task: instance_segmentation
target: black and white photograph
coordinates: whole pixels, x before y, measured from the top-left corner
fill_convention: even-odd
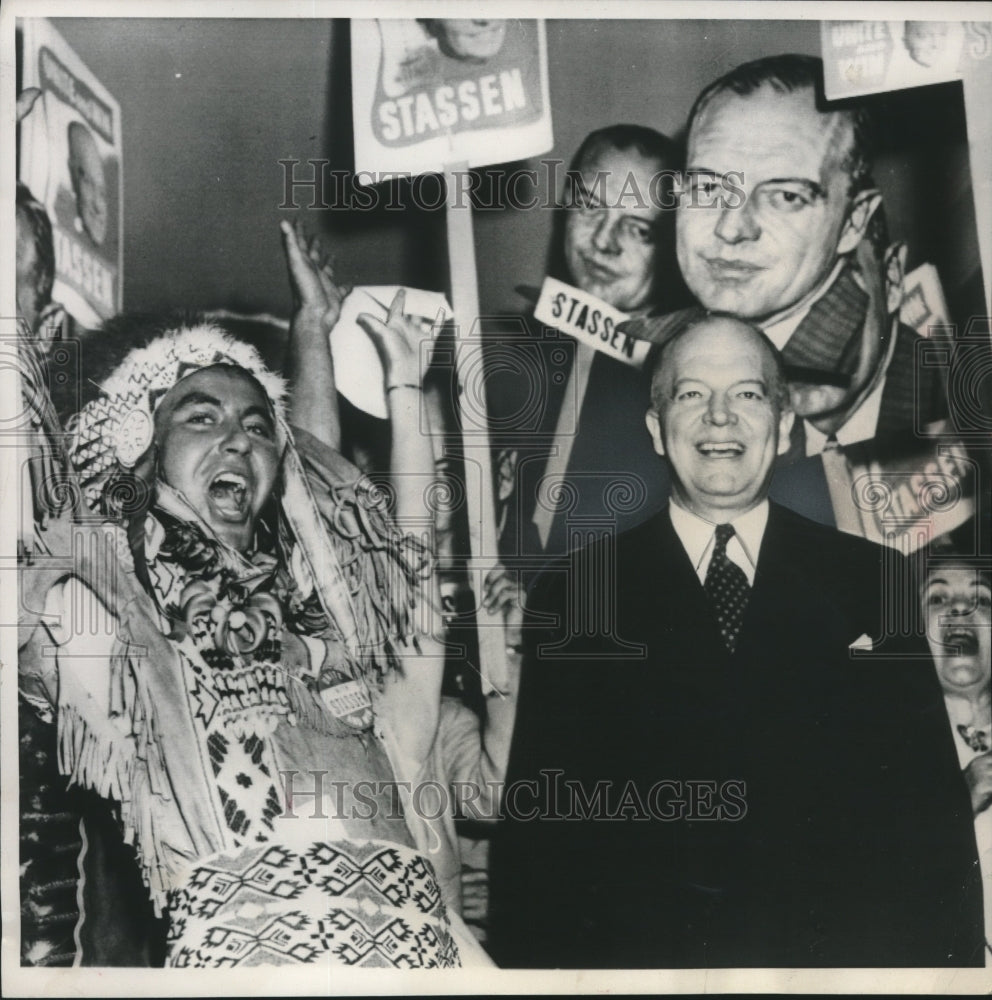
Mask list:
[[[0,16],[0,188],[5,208],[0,289],[0,887],[5,996],[682,992],[988,993],[992,955],[992,3],[598,3],[438,0],[188,3],[10,1]]]

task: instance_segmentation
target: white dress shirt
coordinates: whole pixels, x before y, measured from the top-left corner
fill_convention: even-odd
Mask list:
[[[669,510],[673,526],[694,568],[700,583],[704,583],[715,545],[715,533],[716,525],[680,507],[673,499],[670,503]],[[749,585],[753,586],[758,555],[768,518],[769,504],[767,500],[730,522],[736,531],[727,544],[727,557],[744,571]]]

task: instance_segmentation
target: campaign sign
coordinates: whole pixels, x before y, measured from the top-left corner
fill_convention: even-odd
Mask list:
[[[830,487],[838,527],[878,543],[892,545],[907,553],[926,546],[934,538],[953,530],[975,514],[976,469],[963,444],[955,436],[947,422],[927,428],[934,436],[922,439],[910,435],[898,442],[868,441],[846,447],[839,457],[844,469],[832,468],[828,463],[832,456],[823,454]]]
[[[96,326],[122,309],[122,156],[120,106],[47,20],[31,18],[24,21],[24,88],[39,87],[42,95],[22,123],[20,178],[46,207],[53,229],[56,272],[52,296],[83,326]]]
[[[533,19],[354,19],[351,24],[351,46],[356,172],[417,174],[442,171],[446,164],[465,162],[473,168],[546,153],[553,145],[550,111],[544,23]]]
[[[945,82],[961,78],[965,63],[987,49],[991,26],[985,22],[909,20],[901,21],[821,21],[821,42],[824,65],[825,94],[829,100]]]
[[[821,21],[821,48],[824,67],[824,94],[829,101],[957,80],[963,81],[972,180],[977,219],[987,219],[992,211],[992,132],[988,112],[988,97],[992,82],[992,21],[969,21],[908,20],[902,21]],[[992,265],[992,228],[979,224],[979,248],[985,279],[986,308],[992,309],[988,278]]]
[[[616,309],[597,297],[553,278],[545,277],[534,315],[539,322],[565,333],[589,347],[633,367],[641,367],[651,346],[648,341],[638,339],[620,331],[617,326],[629,318],[627,314]]]

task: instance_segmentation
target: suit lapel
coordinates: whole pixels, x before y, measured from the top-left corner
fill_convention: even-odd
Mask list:
[[[648,525],[651,532],[650,544],[644,545],[639,555],[642,559],[648,554],[654,569],[645,568],[646,590],[651,592],[643,613],[651,615],[664,634],[694,650],[694,659],[704,658],[711,662],[726,660],[728,655],[720,636],[714,611],[705,593],[687,553],[672,524],[667,506]],[[663,587],[651,587],[649,582],[663,572],[666,581]]]
[[[852,373],[857,362],[857,336],[863,325],[868,298],[866,294],[858,285],[850,268],[845,267],[830,288],[811,308],[783,349],[782,356],[787,366],[824,371],[842,371]]]

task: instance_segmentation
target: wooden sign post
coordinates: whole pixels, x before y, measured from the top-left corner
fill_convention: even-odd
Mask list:
[[[507,674],[505,638],[501,622],[489,626],[483,619],[482,599],[486,572],[494,567],[498,550],[489,440],[484,392],[468,407],[464,366],[471,355],[456,341],[455,362],[459,390],[458,405],[462,432],[471,425],[481,428],[472,435],[473,449],[464,448],[466,501],[470,552],[469,571],[476,592],[478,642],[483,695],[502,688]],[[444,171],[447,192],[446,215],[451,293],[457,340],[464,342],[480,325],[476,261],[471,201],[458,198],[458,176],[468,171],[467,162],[446,165]],[[479,476],[468,474],[470,458]]]

